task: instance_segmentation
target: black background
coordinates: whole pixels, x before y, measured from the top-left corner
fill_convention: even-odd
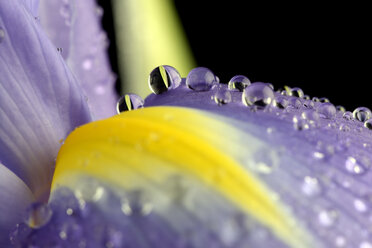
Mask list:
[[[312,97],[327,97],[336,105],[342,105],[351,111],[358,106],[365,106],[372,109],[370,55],[371,57],[370,19],[367,6],[348,3],[329,5],[312,3],[290,4],[248,1],[174,0],[179,15],[198,65],[210,68],[224,82],[228,82],[231,77],[237,74],[246,75],[252,82],[256,81],[271,82],[277,89],[285,85],[302,88],[304,92]],[[110,53],[113,69],[117,74],[115,34],[113,30],[112,14],[110,8],[110,1],[106,0],[99,1],[105,11],[103,23],[111,41]]]

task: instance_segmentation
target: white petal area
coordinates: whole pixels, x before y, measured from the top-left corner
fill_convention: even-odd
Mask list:
[[[9,247],[10,243],[9,238],[9,232],[15,227],[16,223],[21,221],[25,210],[28,206],[34,199],[32,193],[23,181],[7,168],[2,164],[0,162],[0,247]]]

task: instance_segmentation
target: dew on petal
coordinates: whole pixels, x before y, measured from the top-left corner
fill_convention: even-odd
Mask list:
[[[207,68],[203,67],[198,67],[193,69],[192,69],[187,76],[186,81],[186,85],[191,89],[197,91],[207,91],[211,89],[213,85],[217,83],[216,78],[213,72]]]
[[[223,87],[219,87],[216,91],[213,97],[214,102],[220,106],[231,102],[232,100],[231,92],[227,90],[227,89]]]
[[[343,118],[346,120],[348,120],[348,121],[353,119],[353,113],[349,112],[351,111],[347,111],[343,114]]]
[[[292,96],[300,98],[303,98],[304,97],[304,93],[303,93],[302,89],[301,89],[297,87],[293,87],[295,88],[290,88],[289,91],[289,95]]]
[[[124,96],[120,97],[120,98],[117,103],[116,109],[118,114],[122,113],[121,112],[134,110],[143,107],[144,103],[143,99],[139,96],[135,94],[125,94]]]
[[[148,81],[151,91],[156,94],[161,94],[165,92],[171,87],[172,83],[171,78],[169,73],[164,66],[159,66],[154,69],[150,73]]]
[[[347,171],[353,174],[358,175],[364,174],[367,170],[368,168],[358,161],[354,157],[350,156],[346,159],[345,163],[345,167]]]
[[[289,104],[288,100],[285,96],[279,95],[278,96],[277,95],[273,104],[276,107],[280,109],[285,109],[287,108]]]
[[[333,225],[334,225],[338,218],[338,214],[337,211],[333,210],[326,209],[319,212],[318,216],[318,220],[321,225],[325,227],[329,227]]]
[[[353,111],[353,115],[354,119],[359,121],[364,122],[372,117],[372,113],[371,110],[365,107],[358,107]]]
[[[334,105],[328,102],[324,102],[318,106],[317,111],[318,112],[320,117],[322,118],[331,119],[335,117],[337,111]]]
[[[303,193],[308,196],[315,196],[320,194],[321,190],[320,184],[317,178],[306,176],[303,181],[302,187],[301,188]]]
[[[364,122],[364,127],[365,127],[370,130],[372,130],[372,119],[369,119]]]
[[[345,113],[346,111],[346,109],[342,106],[338,105],[337,107],[336,105],[336,110],[341,113]]]
[[[319,97],[319,102],[323,103],[330,102],[330,100],[328,98],[322,97],[320,99]]]
[[[242,96],[242,100],[245,105],[250,106],[255,106],[261,108],[263,108],[271,104],[274,100],[274,93],[273,91],[267,84],[259,82],[257,82],[250,85],[246,88],[244,90]]]
[[[229,82],[228,85],[229,90],[233,90],[243,92],[244,89],[251,84],[250,80],[245,76],[241,75],[237,75],[233,77],[232,77]]]

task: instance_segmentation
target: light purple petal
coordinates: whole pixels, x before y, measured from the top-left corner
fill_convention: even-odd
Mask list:
[[[0,158],[3,163],[20,178],[24,181],[37,197],[48,194],[49,186],[54,168],[54,160],[60,145],[59,141],[63,140],[71,130],[78,126],[90,121],[91,117],[80,87],[57,50],[44,34],[36,20],[19,1],[0,1],[0,29],[2,33],[0,43]]]
[[[25,210],[28,206],[33,200],[33,196],[30,190],[24,183],[24,182],[13,173],[10,170],[0,163],[0,247],[9,247],[10,243],[9,237],[9,233],[12,228],[14,228],[15,224],[21,221]]]
[[[56,46],[62,48],[62,55],[81,83],[85,93],[88,97],[88,103],[92,110],[95,119],[102,119],[116,114],[116,102],[118,98],[114,88],[116,78],[110,69],[110,65],[107,54],[107,50],[108,42],[106,34],[102,31],[100,20],[102,13],[102,9],[98,8],[94,0],[76,1],[66,1],[46,0],[41,2],[40,15],[41,23]]]

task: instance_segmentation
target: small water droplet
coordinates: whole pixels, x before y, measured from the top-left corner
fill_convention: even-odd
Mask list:
[[[369,128],[367,129],[372,130],[372,119],[369,119],[364,122],[364,127]]]
[[[372,243],[368,241],[362,241],[364,242],[360,243],[359,248],[372,248]]]
[[[149,76],[148,82],[151,90],[156,94],[160,94],[165,92],[169,90],[167,89],[172,89],[176,88],[180,85],[181,81],[182,80],[180,75],[176,69],[170,66],[164,65],[156,67],[154,70],[152,70]]]
[[[250,80],[245,76],[241,75],[237,75],[233,77],[229,80],[228,87],[231,91],[232,90],[243,92],[244,89],[251,84]]]
[[[38,202],[32,204],[31,205],[26,211],[25,222],[29,227],[34,228],[39,228],[47,224],[51,218],[53,213],[52,212],[51,208],[46,204]]]
[[[135,94],[125,94],[124,96],[120,97],[120,98],[117,103],[116,109],[118,114],[122,113],[121,112],[134,110],[143,107],[144,103],[143,99],[139,96]]]
[[[309,121],[305,119],[304,119],[301,117],[296,115],[294,116],[293,116],[292,120],[294,129],[299,130],[297,131],[308,130],[310,128]]]
[[[350,126],[349,126],[345,124],[341,124],[339,127],[339,130],[345,132],[349,132],[350,130]]]
[[[328,119],[331,119],[335,117],[337,111],[334,105],[328,102],[325,102],[321,104],[317,107],[317,112],[318,112],[320,117]]]
[[[311,100],[305,100],[303,104],[304,106],[305,107],[311,109],[313,109],[315,107],[315,103]]]
[[[330,102],[328,98],[322,97],[320,99],[319,97],[319,102],[323,103]]]
[[[198,67],[193,69],[192,69],[187,76],[186,81],[186,85],[191,89],[197,91],[207,91],[211,89],[213,85],[217,84],[215,76],[213,72],[207,68],[203,67]]]
[[[353,115],[354,119],[358,120],[359,121],[364,122],[372,117],[372,113],[371,110],[365,107],[358,107],[353,111]]]
[[[358,212],[364,213],[368,211],[368,207],[365,201],[362,199],[356,198],[358,199],[354,199],[353,204],[355,208]]]
[[[0,43],[4,40],[5,36],[5,32],[3,28],[0,27]]]
[[[345,163],[345,167],[347,171],[351,173],[356,175],[360,175],[364,174],[367,170],[368,168],[358,161],[353,157],[349,156],[346,160]]]
[[[312,100],[314,102],[320,102],[319,98],[317,97],[313,97]]]
[[[219,87],[216,91],[213,97],[214,102],[220,106],[231,102],[232,99],[231,92],[227,90],[227,89],[223,87]]]
[[[82,63],[82,67],[83,69],[88,71],[92,69],[93,65],[93,59],[89,57],[89,58],[84,59]]]
[[[296,97],[291,97],[288,102],[289,104],[287,105],[293,108],[297,109],[301,107],[302,103],[300,99]]]
[[[321,190],[321,188],[318,179],[313,177],[307,176],[306,176],[303,181],[302,188],[303,193],[308,196],[315,196],[320,194]]]
[[[343,115],[343,117],[345,120],[349,120],[348,121],[353,119],[353,115],[350,111],[346,111]]]
[[[276,107],[280,109],[285,109],[287,108],[289,103],[287,97],[280,95],[278,95],[278,97],[277,95],[273,104]]]
[[[57,50],[57,52],[62,53],[63,49],[64,48],[58,47]]]
[[[334,225],[338,218],[338,213],[334,210],[323,210],[319,212],[318,216],[318,220],[321,225],[326,227],[330,227],[330,226]]]
[[[341,113],[345,113],[346,111],[346,109],[342,106],[338,105],[337,107],[336,105],[336,110]]]
[[[310,96],[309,95],[305,95],[302,97],[306,100],[311,100]]]
[[[301,113],[301,117],[304,119],[306,119],[310,121],[315,123],[319,121],[319,115],[316,111],[310,110],[306,110]]]
[[[250,106],[255,106],[261,108],[263,108],[270,104],[274,101],[274,94],[273,90],[265,83],[257,82],[250,85],[246,88],[244,90],[242,96],[242,100],[245,105]]]

